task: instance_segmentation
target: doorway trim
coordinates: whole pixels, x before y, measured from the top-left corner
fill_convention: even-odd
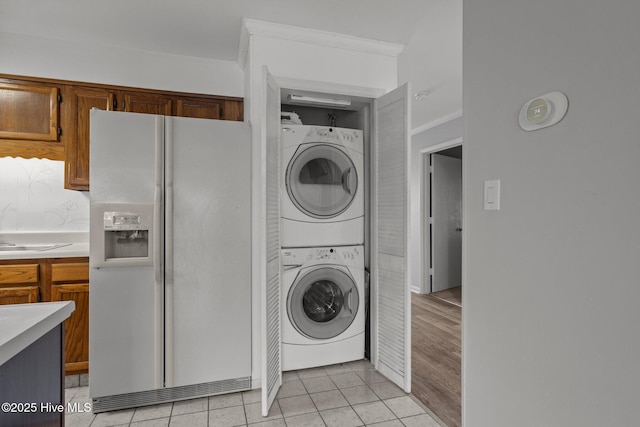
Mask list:
[[[427,230],[426,224],[430,216],[430,198],[425,197],[425,193],[428,187],[430,193],[429,156],[443,150],[459,146],[463,146],[463,136],[427,147],[420,150],[420,258],[420,280],[419,289],[412,289],[421,294],[426,294],[431,293],[430,284],[430,268],[424,264],[427,253],[431,259],[431,245],[430,234]],[[463,184],[463,196],[465,193],[465,182],[463,177],[462,186]],[[463,150],[463,163],[464,161],[464,148]]]

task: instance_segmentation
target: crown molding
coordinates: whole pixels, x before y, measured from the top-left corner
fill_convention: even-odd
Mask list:
[[[246,60],[248,52],[249,46],[249,31],[246,24],[246,19],[243,19],[240,30],[240,40],[239,44],[238,57],[237,61],[242,70],[244,70],[246,65]]]
[[[428,130],[445,123],[463,116],[462,109],[454,112],[417,127],[411,130],[410,134],[413,136]]]
[[[249,40],[251,36],[259,36],[306,43],[351,50],[367,53],[396,57],[401,53],[405,45],[380,41],[325,31],[246,18],[244,18],[242,24],[238,60],[239,65],[244,68],[249,46]]]

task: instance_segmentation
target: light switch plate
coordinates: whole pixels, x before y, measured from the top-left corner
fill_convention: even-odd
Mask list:
[[[484,210],[500,210],[500,180],[490,180],[484,182]]]

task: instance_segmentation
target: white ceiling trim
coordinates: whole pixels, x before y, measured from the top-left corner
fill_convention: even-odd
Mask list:
[[[244,18],[242,23],[238,60],[238,64],[244,69],[250,36],[259,36],[314,44],[394,57],[398,57],[406,45],[380,41],[331,32],[252,19]]]
[[[463,116],[462,110],[458,110],[458,111],[451,113],[430,122],[422,125],[411,130],[411,136],[416,135],[420,133],[445,123]]]

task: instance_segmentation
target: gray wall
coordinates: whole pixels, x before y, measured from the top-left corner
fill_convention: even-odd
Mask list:
[[[464,0],[464,19],[465,225],[463,337],[464,426],[638,426],[640,370],[640,225],[640,143],[639,139],[640,61],[640,3],[636,0],[538,0],[534,2],[515,2],[508,0]],[[536,132],[523,132],[516,123],[519,110],[528,99],[553,90],[561,90],[569,97],[569,110],[563,122]],[[483,180],[502,179],[501,211],[483,211]]]
[[[411,139],[411,235],[410,245],[411,285],[414,291],[419,291],[420,287],[423,264],[422,260],[424,257],[422,253],[421,236],[421,228],[422,222],[420,209],[422,202],[421,198],[422,194],[421,189],[421,152],[430,147],[462,137],[463,131],[463,121],[462,117],[458,117],[414,135]]]

